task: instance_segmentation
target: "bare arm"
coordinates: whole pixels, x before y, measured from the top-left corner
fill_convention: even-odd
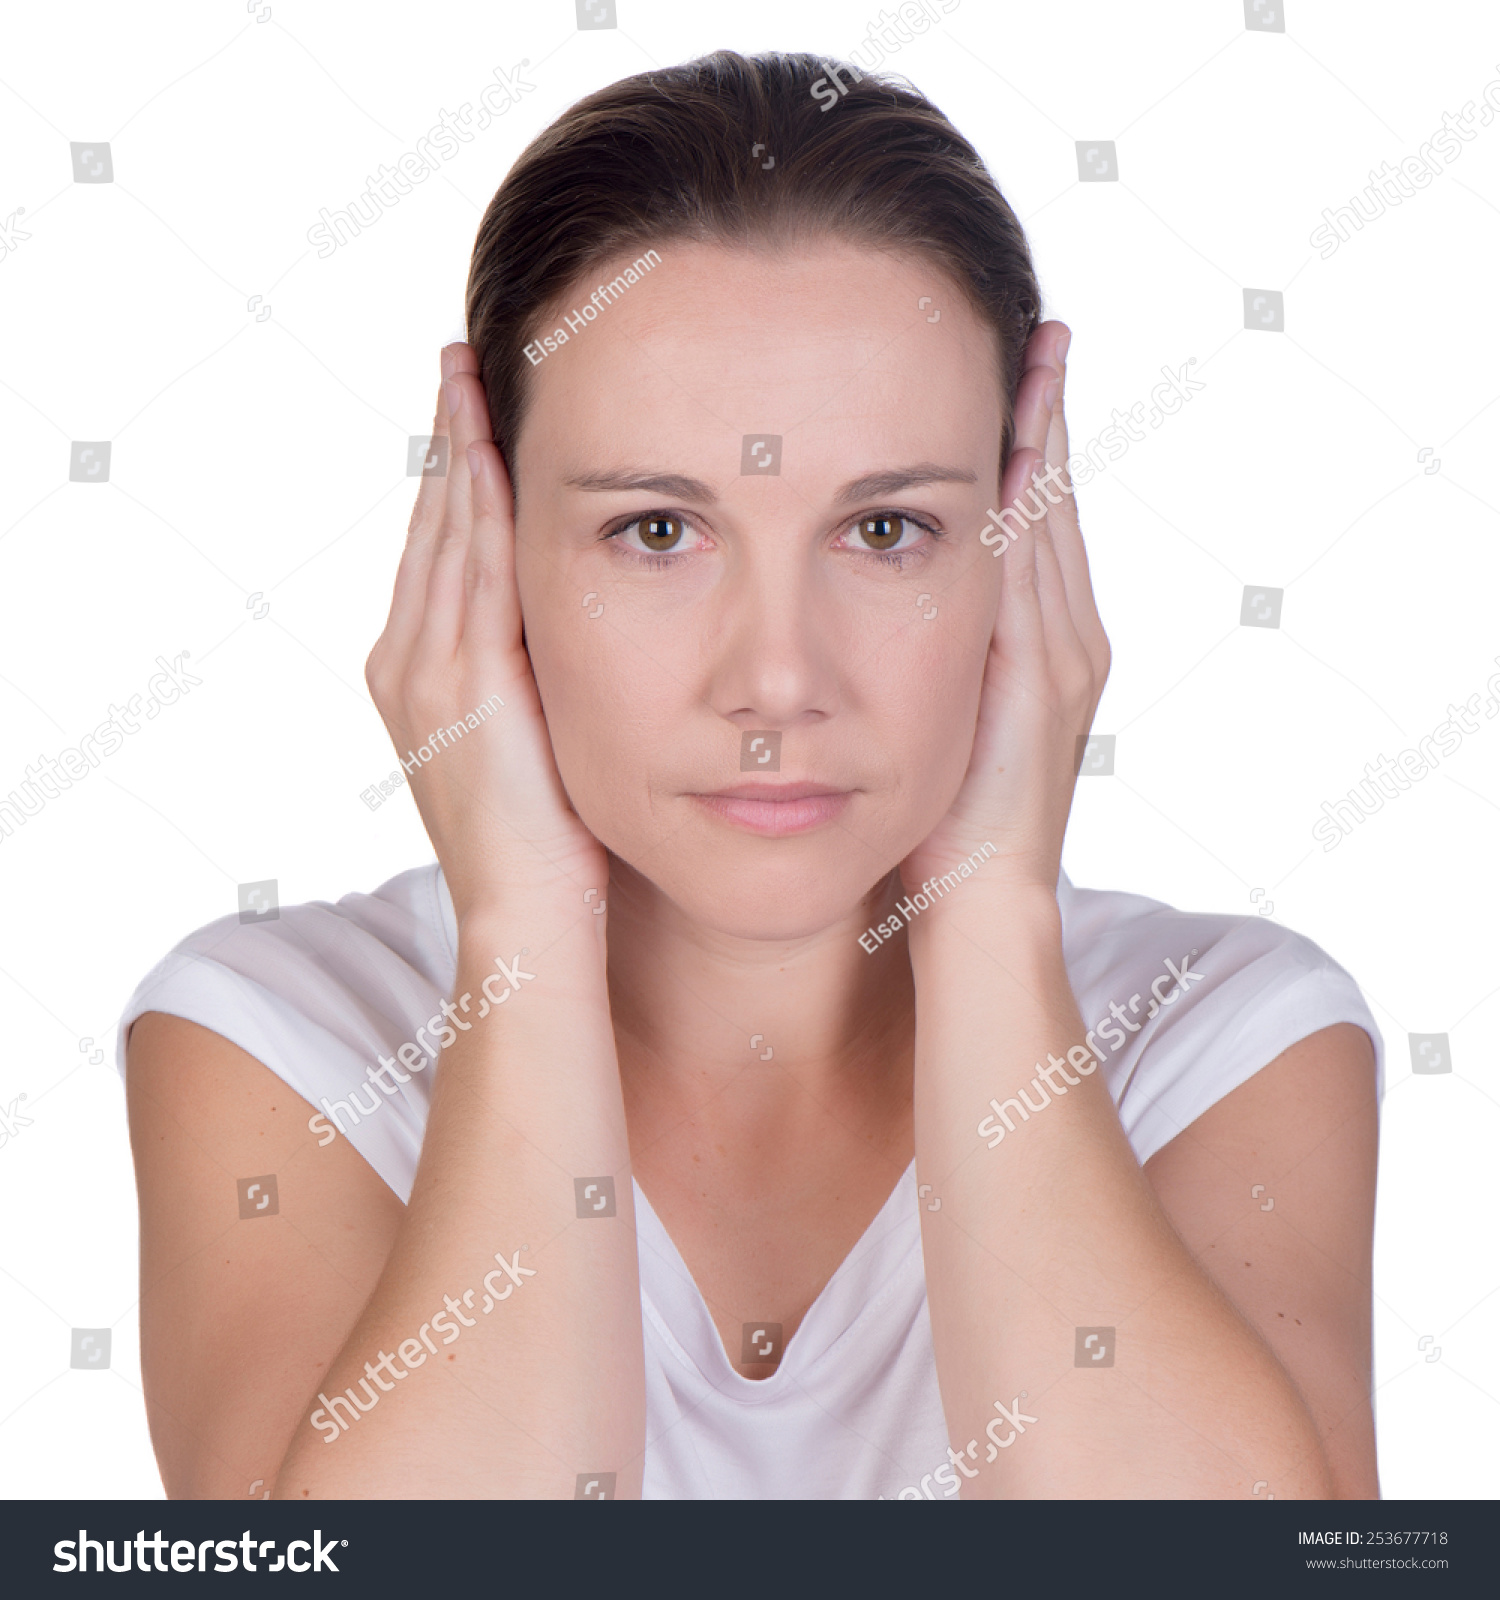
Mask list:
[[[901,867],[908,889],[974,859],[979,868],[909,930],[918,1015],[915,1103],[918,1174],[943,1195],[941,1215],[922,1214],[930,1312],[944,1408],[954,1443],[987,1438],[983,1471],[962,1462],[964,1493],[977,1496],[1316,1497],[1367,1490],[1374,1468],[1352,1430],[1340,1445],[1337,1474],[1325,1443],[1334,1413],[1352,1416],[1369,1310],[1359,1308],[1359,1259],[1366,1250],[1373,1179],[1351,1152],[1345,1189],[1325,1196],[1334,1213],[1297,1242],[1281,1232],[1260,1281],[1235,1277],[1212,1259],[1212,1237],[1188,1248],[1163,1199],[1184,1223],[1224,1168],[1207,1151],[1255,1149],[1273,1167],[1290,1163],[1304,1094],[1287,1093],[1284,1074],[1232,1095],[1156,1165],[1159,1191],[1134,1158],[1101,1076],[1067,979],[1055,885],[1079,759],[1110,666],[1065,466],[1069,451],[1061,401],[1066,329],[1048,322],[1033,337],[1016,406],[1016,448],[1005,472],[1002,505],[1045,483],[998,548],[1005,561],[970,767],[946,821]],[[1318,1044],[1323,1116],[1336,1123],[1367,1114],[1358,1047],[1342,1036]],[[1284,1298],[1308,1311],[1309,1333],[1300,1344],[1278,1327]],[[1343,1257],[1342,1298],[1317,1283],[1331,1253]],[[984,1121],[1001,1134],[992,1147],[977,1134]]]
[[[307,1125],[315,1110],[252,1057],[214,1033],[178,1018],[148,1012],[131,1029],[127,1083],[141,1207],[143,1371],[154,1443],[169,1496],[243,1498],[257,1482],[281,1497],[571,1497],[578,1472],[617,1472],[617,1493],[637,1492],[644,1427],[639,1308],[628,1170],[611,1035],[588,1046],[587,980],[599,919],[524,969],[537,973],[444,1053],[410,1207],[402,1203],[342,1137],[322,1146]],[[573,1174],[620,1174],[616,1219],[579,1221],[574,1208]],[[240,1218],[238,1180],[275,1178],[276,1213]],[[535,1061],[599,1062],[592,1094],[571,1074],[534,1071]],[[475,975],[469,1014],[477,1019],[489,964]],[[330,1425],[313,1426],[327,1414],[317,1396],[345,1396]],[[497,1264],[497,1252],[520,1273],[520,1286]]]
[[[306,1125],[314,1110],[262,1064],[220,1036],[183,1019],[149,1011],[137,1020],[129,1033],[126,1089],[139,1196],[142,1364],[148,1420],[164,1484],[170,1498],[246,1498],[270,1491],[291,1437],[306,1415],[305,1401],[347,1337],[382,1270],[404,1208],[369,1166],[342,1138],[322,1150]],[[276,1214],[240,1220],[239,1182],[269,1175],[277,1182]]]
[[[984,1437],[998,1401],[1022,1420],[988,1435],[1001,1448],[963,1491],[978,1497],[1231,1498],[1273,1492],[1279,1499],[1329,1497],[1337,1491],[1322,1436],[1305,1394],[1261,1326],[1272,1300],[1308,1311],[1301,1363],[1304,1376],[1339,1374],[1335,1404],[1350,1405],[1348,1374],[1359,1370],[1359,1322],[1332,1309],[1318,1280],[1328,1270],[1317,1249],[1281,1250],[1281,1275],[1267,1299],[1266,1276],[1234,1297],[1186,1246],[1129,1146],[1100,1074],[1053,1073],[1061,1092],[1044,1096],[1031,1083],[1037,1067],[1083,1043],[1086,1029],[1067,989],[1057,929],[1026,944],[1013,900],[1008,907],[1007,938],[980,950],[959,924],[969,906],[954,905],[947,929],[930,929],[913,961],[929,1021],[918,1029],[918,1172],[941,1186],[943,1212],[923,1219],[929,1298],[945,1410],[954,1442]],[[1025,1085],[1037,1111],[1019,1119],[993,1150],[975,1134],[992,1096],[1003,1101]],[[1296,1119],[1296,1102],[1285,1100],[1259,1124],[1273,1139],[1262,1160],[1283,1168]],[[1108,1365],[1077,1365],[1078,1329],[1110,1329]],[[1355,1189],[1338,1197],[1334,1226],[1341,1235],[1357,1234],[1367,1196]],[[1174,1193],[1185,1200],[1195,1180],[1181,1176]]]
[[[1212,1107],[1150,1159],[1143,1169],[1178,1236],[1247,1322],[1261,1335],[1300,1391],[1317,1428],[1337,1499],[1379,1498],[1372,1404],[1372,1267],[1378,1136],[1373,1046],[1364,1030],[1344,1022],[1301,1040]],[[1280,1494],[1280,1487],[1268,1479],[1260,1494]]]
[[[618,1495],[639,1493],[645,1428],[642,1336],[626,1130],[605,982],[605,924],[583,897],[607,884],[607,856],[567,805],[525,650],[514,582],[510,495],[470,349],[449,347],[454,402],[440,401],[434,433],[452,432],[449,476],[423,479],[386,629],[366,668],[373,696],[400,752],[447,725],[450,740],[412,776],[411,789],[444,870],[459,926],[453,1037],[439,1053],[430,1112],[410,1203],[403,1210],[341,1142],[313,1149],[280,1110],[297,1098],[235,1048],[173,1019],[154,1019],[130,1048],[146,1259],[152,1284],[188,1284],[200,1342],[180,1336],[172,1296],[153,1289],[148,1386],[170,1488],[236,1483],[246,1459],[281,1497],[572,1497],[579,1474],[616,1473]],[[264,1172],[274,1144],[292,1176],[282,1218],[237,1222],[223,1272],[207,1263],[225,1173]],[[574,1178],[614,1178],[617,1216],[580,1220]],[[180,1120],[202,1061],[224,1086],[211,1116]],[[271,1330],[281,1346],[247,1359],[247,1316]],[[464,732],[464,712],[494,696],[499,714]],[[310,1108],[297,1101],[295,1119],[304,1131]]]
[[[585,906],[563,926],[540,904],[461,930],[458,989],[478,1012],[482,983],[527,946],[521,969],[536,975],[458,1037],[441,1058],[415,1186],[373,1294],[321,1383],[314,1385],[277,1481],[277,1498],[334,1496],[571,1498],[578,1474],[617,1473],[617,1493],[638,1493],[644,1430],[642,1334],[623,1106],[603,985],[603,934]],[[617,1217],[579,1220],[573,1178],[616,1175]],[[331,1417],[319,1396],[347,1395]]]

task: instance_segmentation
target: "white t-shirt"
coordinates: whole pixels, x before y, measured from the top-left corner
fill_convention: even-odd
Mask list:
[[[644,1489],[647,1498],[913,1498],[957,1495],[931,1344],[920,1233],[920,1205],[913,1164],[810,1308],[770,1379],[748,1381],[731,1367],[708,1309],[675,1246],[638,1184],[634,1187],[645,1341],[648,1421]],[[355,1103],[337,1119],[355,1148],[404,1203],[412,1185],[428,1110],[432,1072],[411,1072],[392,1097],[370,1082],[366,1069],[395,1054],[454,992],[457,928],[447,888],[436,863],[402,873],[372,893],[281,908],[277,919],[243,924],[232,914],[184,938],[144,979],[124,1009],[117,1041],[117,1067],[124,1074],[126,1030],[149,1009],[192,1020],[241,1046],[314,1106]],[[1134,1154],[1143,1163],[1197,1117],[1297,1041],[1338,1021],[1358,1024],[1375,1044],[1377,1098],[1384,1088],[1383,1041],[1353,979],[1311,942],[1261,917],[1192,915],[1131,894],[1076,889],[1064,875],[1059,886],[1066,963],[1075,995]],[[987,1144],[1002,1126],[992,1115],[975,1128]]]

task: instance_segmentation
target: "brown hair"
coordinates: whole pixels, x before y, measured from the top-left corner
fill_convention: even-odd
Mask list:
[[[513,448],[524,412],[531,361],[523,354],[544,312],[601,261],[678,238],[732,243],[832,232],[881,249],[917,252],[945,270],[998,335],[1001,390],[1007,401],[1000,464],[1009,453],[1023,350],[1041,315],[1041,294],[1022,227],[975,150],[933,105],[908,85],[805,54],[744,55],[721,51],[687,63],[626,78],[581,99],[530,143],[497,190],[478,229],[466,294],[467,340],[477,351],[496,444],[513,470]]]

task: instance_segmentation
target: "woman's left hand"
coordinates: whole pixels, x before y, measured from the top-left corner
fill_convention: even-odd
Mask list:
[[[989,841],[999,853],[987,856],[984,877],[1006,887],[1056,890],[1062,846],[1081,755],[1110,667],[1110,648],[1095,605],[1074,497],[1064,467],[1069,452],[1063,407],[1064,359],[1071,332],[1059,321],[1040,324],[1028,344],[1015,413],[1015,441],[1001,484],[1000,508],[1016,506],[1005,531],[990,547],[1002,564],[1000,600],[986,662],[971,763],[944,821],[900,865],[906,892],[946,874]]]

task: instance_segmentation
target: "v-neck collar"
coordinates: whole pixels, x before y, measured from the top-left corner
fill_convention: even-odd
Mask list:
[[[861,1236],[823,1286],[785,1348],[777,1369],[768,1379],[745,1379],[732,1365],[708,1306],[676,1245],[638,1183],[632,1178],[644,1310],[677,1358],[730,1398],[751,1404],[771,1401],[804,1382],[818,1365],[834,1353],[854,1327],[898,1283],[900,1268],[914,1249],[920,1257],[920,1224],[913,1159]],[[924,1286],[919,1259],[915,1279]]]

